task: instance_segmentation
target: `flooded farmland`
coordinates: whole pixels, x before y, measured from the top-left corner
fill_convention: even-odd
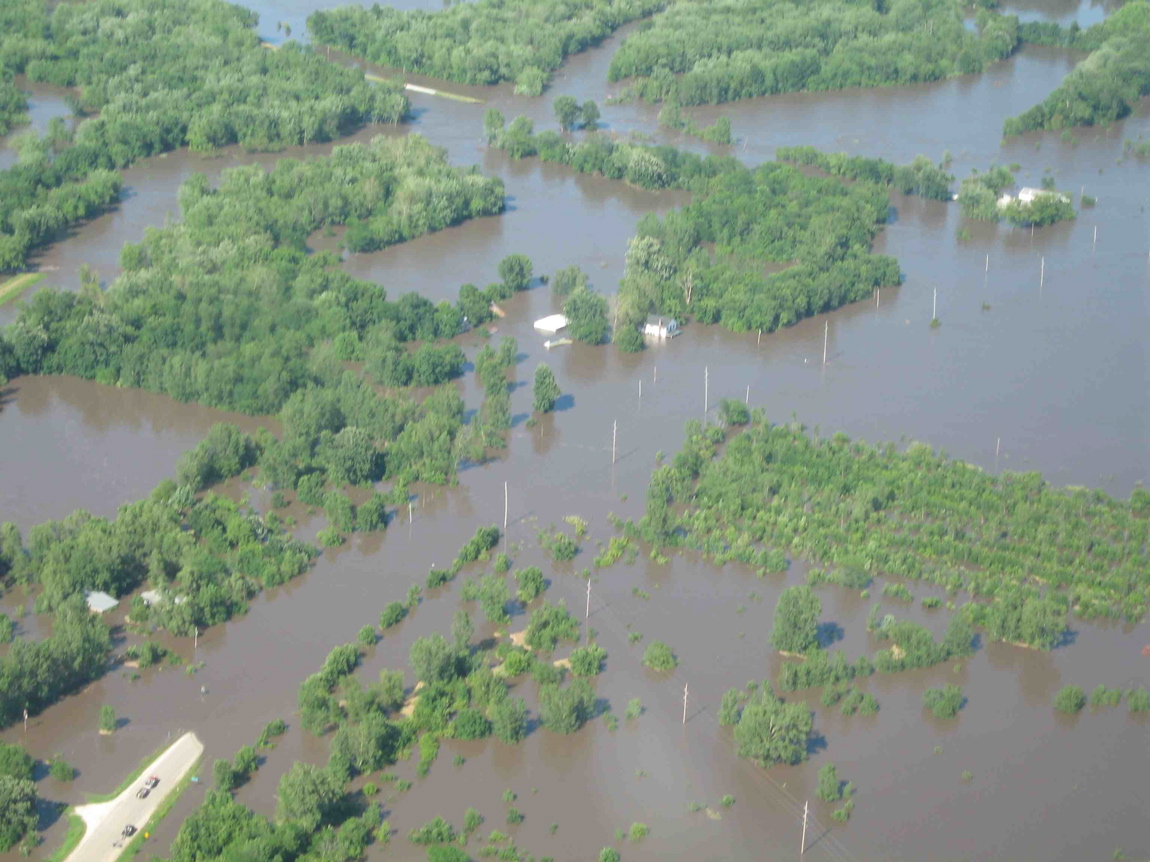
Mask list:
[[[762,338],[699,325],[637,356],[579,345],[548,352],[530,322],[558,308],[544,285],[512,298],[496,333],[519,339],[510,446],[502,459],[463,471],[457,488],[420,488],[411,515],[400,511],[387,530],[325,552],[311,572],[254,600],[247,614],[190,639],[160,639],[201,670],[117,670],[0,738],[24,743],[37,758],[60,753],[80,771],[72,785],[46,783],[40,794],[69,803],[112,789],[142,756],[189,728],[205,742],[208,763],[254,741],[265,723],[280,716],[293,726],[238,798],[261,814],[274,814],[276,783],[293,761],[324,762],[328,744],[295,727],[296,689],[329,653],[451,557],[479,525],[498,522],[507,482],[510,519],[507,541],[517,567],[540,564],[551,583],[548,594],[583,616],[586,586],[578,574],[613,533],[607,514],[638,519],[656,457],[681,447],[684,424],[727,397],[746,399],[769,416],[876,442],[921,440],[988,471],[1037,470],[1055,485],[1085,485],[1122,497],[1150,478],[1150,361],[1143,336],[1150,326],[1150,166],[1123,157],[1123,141],[1150,133],[1150,105],[1110,128],[1075,130],[1076,143],[1050,133],[1000,141],[1001,121],[1044,98],[1078,58],[1069,50],[1028,48],[982,75],[921,87],[773,97],[695,111],[700,124],[730,116],[736,144],[716,148],[657,129],[651,105],[604,106],[605,128],[762,163],[782,145],[807,144],[902,162],[950,151],[955,175],[1017,161],[1020,183],[1037,185],[1048,170],[1060,187],[1098,198],[1072,222],[1032,232],[979,224],[959,243],[957,206],[897,196],[875,250],[898,258],[906,278],[901,288]],[[723,690],[774,676],[782,659],[766,644],[775,601],[784,586],[804,581],[805,565],[762,579],[739,565],[715,566],[689,553],[656,565],[643,548],[636,562],[594,571],[588,623],[609,655],[595,693],[618,713],[637,696],[646,712],[611,732],[600,719],[565,738],[537,728],[521,746],[448,740],[429,775],[382,804],[398,834],[368,858],[423,859],[405,833],[438,814],[457,822],[469,805],[535,855],[586,861],[632,821],[650,825],[649,837],[624,849],[624,859],[784,859],[796,858],[803,800],[815,806],[808,858],[837,860],[1094,859],[1150,856],[1150,727],[1120,707],[1067,718],[1050,708],[1056,690],[1068,683],[1130,687],[1150,682],[1150,625],[1071,623],[1074,643],[1048,653],[983,642],[970,660],[865,680],[882,707],[876,716],[844,718],[806,693],[824,744],[805,765],[762,770],[736,757],[730,731],[715,720]],[[602,101],[616,38],[566,63],[541,99],[518,98],[506,87],[470,91],[488,102],[468,105],[416,94],[414,131],[507,184],[508,212],[344,262],[348,273],[383,284],[391,297],[414,290],[436,301],[454,298],[461,283],[488,284],[506,253],[526,252],[540,273],[577,263],[604,294],[616,290],[628,238],[642,214],[667,211],[688,199],[681,193],[651,193],[534,160],[516,162],[481,145],[482,114],[489,105],[552,128],[551,100],[561,93]],[[144,496],[218,420],[253,429],[257,421],[71,378],[13,380],[0,395],[0,518],[27,527],[79,508],[110,518],[119,505]],[[48,286],[77,287],[76,268],[89,262],[107,284],[118,272],[119,247],[178,214],[175,191],[189,175],[278,158],[229,150],[211,159],[179,151],[129,168],[121,205],[41,253]],[[415,638],[449,630],[463,581],[484,568],[470,565],[368,652],[360,678],[403,666]],[[825,619],[843,628],[841,646],[851,658],[878,648],[864,628],[870,604],[842,587],[820,587]],[[572,514],[589,519],[591,534],[573,563],[555,564],[537,547],[536,533]],[[829,759],[859,788],[851,822],[833,823],[829,805],[814,801],[815,773]],[[531,373],[545,360],[567,396],[559,411],[529,428]],[[956,721],[935,721],[920,705],[924,688],[960,683],[970,702]],[[203,797],[205,781],[187,792],[143,852],[165,856],[181,821]],[[681,665],[668,676],[639,665],[643,644],[660,638],[673,646]],[[259,9],[266,39],[282,17],[298,36],[314,2]],[[1025,16],[1092,23],[1101,7],[1029,4]],[[941,632],[947,615],[888,602],[883,607]],[[111,738],[97,735],[97,710],[108,702],[128,723]],[[527,819],[508,830],[499,796],[512,788]],[[63,820],[53,823],[33,858],[46,858],[64,838]],[[470,374],[459,384],[469,407],[478,407],[480,392]],[[301,511],[301,534],[313,535],[323,518]],[[459,340],[470,358],[485,342],[473,333]],[[0,599],[5,611],[28,599],[14,589]],[[514,692],[534,704],[535,683],[526,680]],[[378,127],[356,135],[404,134],[409,128]],[[929,328],[935,290],[941,327]],[[690,685],[687,722],[682,721],[683,684]],[[329,152],[329,144],[280,155]],[[394,770],[414,779],[414,760]]]

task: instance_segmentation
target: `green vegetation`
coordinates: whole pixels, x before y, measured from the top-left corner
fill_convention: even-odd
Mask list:
[[[576,340],[593,345],[602,344],[609,340],[610,327],[608,319],[608,303],[606,299],[585,286],[573,288],[563,305],[563,312],[568,321],[567,333]]]
[[[293,42],[272,53],[263,48],[255,31],[256,13],[218,0],[136,0],[57,4],[51,11],[35,0],[18,0],[6,11],[0,53],[9,72],[25,72],[29,79],[77,89],[77,106],[89,115],[72,134],[58,121],[43,139],[24,143],[18,165],[0,174],[0,272],[22,267],[30,250],[53,240],[64,227],[92,216],[118,200],[122,180],[117,171],[142,158],[186,146],[202,152],[237,142],[252,150],[277,150],[287,146],[335,139],[368,122],[397,122],[407,114],[408,102],[396,85],[368,85],[361,72],[333,64]]]
[[[805,656],[805,660],[801,662],[786,662],[780,668],[778,683],[779,690],[785,692],[820,686],[836,686],[849,682],[856,677],[865,677],[874,673],[874,666],[867,656],[860,656],[854,664],[848,663],[845,654],[838,650],[830,652],[811,647]]]
[[[627,91],[649,101],[674,99],[681,105],[716,103],[779,93],[912,84],[979,72],[986,66],[1011,54],[1017,45],[1017,19],[978,10],[976,33],[965,29],[962,6],[955,0],[893,0],[877,4],[860,4],[837,0],[800,5],[773,0],[719,0],[711,3],[674,3],[652,25],[629,36],[612,58],[608,74],[611,81],[635,78]]]
[[[0,136],[6,135],[17,125],[26,121],[25,113],[27,106],[27,101],[22,91],[14,85],[9,71],[3,68],[0,72]]]
[[[533,409],[539,413],[548,413],[553,411],[557,400],[562,393],[549,366],[541,362],[537,367],[534,375],[533,394]]]
[[[378,64],[468,84],[492,84],[514,80],[518,94],[540,96],[552,73],[567,56],[590,48],[627,22],[647,16],[663,7],[665,0],[571,0],[563,5],[539,0],[482,0],[478,3],[449,6],[438,12],[404,11],[376,5],[368,9],[352,5],[314,13],[308,17],[308,30],[316,44],[334,46]]]
[[[636,822],[631,824],[628,834],[629,840],[632,842],[639,842],[649,834],[649,828],[644,824]]]
[[[734,735],[739,756],[752,760],[764,767],[782,763],[792,765],[802,762],[808,758],[808,742],[813,726],[811,711],[802,702],[788,703],[774,695],[769,684],[765,682],[754,690],[748,690],[735,725]]]
[[[645,650],[642,662],[648,668],[658,671],[670,671],[677,667],[678,661],[671,648],[661,641],[652,641]]]
[[[928,688],[924,693],[922,699],[924,707],[930,709],[936,718],[947,719],[955,717],[966,701],[960,686],[948,684],[940,688]]]
[[[13,743],[6,743],[0,742],[0,776],[23,780],[32,780],[35,761],[21,745]]]
[[[117,717],[113,708],[109,705],[105,704],[100,707],[98,727],[101,733],[113,733],[117,726]]]
[[[67,782],[71,781],[75,778],[76,772],[75,768],[65,761],[61,755],[57,754],[49,762],[49,773],[53,779],[63,782]]]
[[[700,127],[690,116],[683,113],[679,105],[671,99],[661,109],[657,119],[658,124],[663,127],[679,130],[689,135],[696,136],[708,142],[719,144],[731,144],[731,126],[729,118],[720,116],[712,126]]]
[[[1003,135],[1010,136],[1037,129],[1059,130],[1068,127],[1111,123],[1129,114],[1140,98],[1150,93],[1150,72],[1144,60],[1150,52],[1150,3],[1138,0],[1116,10],[1103,21],[1082,32],[1076,25],[1064,30],[1049,21],[1022,26],[1022,39],[1047,44],[1059,44],[1090,53],[1043,102],[1004,122]]]
[[[1119,706],[1123,693],[1122,688],[1108,688],[1104,685],[1099,684],[1092,692],[1090,698],[1090,705],[1093,709],[1108,706]]]
[[[821,613],[821,602],[808,586],[787,587],[780,595],[775,609],[774,622],[770,637],[771,645],[776,649],[786,653],[802,654],[818,646],[818,620]]]
[[[38,819],[36,808],[38,799],[35,786],[30,780],[0,774],[0,852],[7,851],[22,841],[26,841],[30,850],[34,839]]]
[[[85,833],[86,829],[83,819],[70,808],[65,813],[67,820],[67,829],[62,845],[46,858],[46,862],[64,862],[82,839]]]
[[[911,165],[899,166],[883,160],[849,155],[845,153],[831,154],[823,153],[810,146],[781,147],[776,150],[776,158],[782,162],[813,166],[833,176],[856,180],[862,180],[887,186],[903,194],[916,195],[929,199],[947,201],[951,199],[950,185],[955,178],[945,170],[945,164],[936,166],[925,156],[917,156]]]
[[[759,416],[729,441],[721,457],[715,458],[715,445],[727,435],[720,429],[689,423],[685,448],[671,464],[654,470],[639,533],[659,544],[696,546],[716,561],[738,560],[753,566],[765,566],[768,548],[800,551],[815,564],[861,567],[907,580],[920,579],[1005,603],[1045,596],[1047,604],[1032,605],[1026,633],[1045,644],[1051,636],[1050,601],[1083,617],[1142,618],[1150,590],[1148,559],[1150,493],[1136,487],[1127,503],[1084,489],[1053,489],[1036,474],[1006,473],[996,478],[914,442],[902,452],[892,445],[877,447],[852,442],[843,434],[813,440],[798,425],[772,426]],[[979,612],[955,615],[943,644],[935,644],[929,632],[910,621],[883,623],[879,634],[892,640],[901,656],[887,649],[874,658],[879,671],[930,664],[970,652],[970,623],[985,619]],[[671,508],[678,501],[690,501],[685,511]]]
[[[132,862],[142,850],[149,835],[154,834],[157,827],[164,820],[198,772],[200,763],[198,759],[190,770],[184,775],[144,825],[130,841],[121,854],[120,859],[124,862]],[[250,746],[244,746],[241,750],[250,748]],[[254,772],[255,767],[253,763],[251,771]]]
[[[634,698],[629,700],[626,708],[624,717],[628,720],[635,719],[641,716],[644,710],[644,709],[639,698]]]
[[[833,763],[828,763],[819,769],[816,794],[819,799],[828,802],[838,802],[844,798],[843,782],[839,781],[836,768]]]
[[[1056,696],[1054,704],[1057,710],[1066,714],[1075,714],[1081,711],[1086,704],[1087,698],[1081,687],[1074,685],[1067,685],[1062,688]]]
[[[1144,687],[1128,690],[1127,697],[1128,708],[1131,714],[1136,714],[1150,712],[1150,694]]]
[[[545,728],[555,733],[568,734],[576,731],[587,721],[595,716],[595,698],[593,689],[585,680],[577,679],[565,688],[553,683],[540,686],[539,697],[540,718]]]
[[[879,709],[879,705],[876,699],[872,694],[862,692],[852,685],[843,696],[840,711],[845,718],[857,714],[864,716],[871,716],[877,713]]]
[[[588,677],[598,675],[601,671],[603,662],[607,656],[607,651],[597,644],[591,644],[587,646],[574,649],[569,657],[571,672],[576,676]]]
[[[20,273],[0,283],[0,306],[14,300],[30,287],[44,279],[47,274],[42,272]]]
[[[534,134],[532,123],[522,116],[495,133],[495,144],[517,159],[537,154],[544,160],[568,164],[577,171],[621,179],[646,189],[679,188],[693,191],[692,203],[661,218],[654,214],[645,216],[628,248],[625,275],[619,289],[616,342],[623,349],[642,349],[637,327],[650,312],[722,325],[734,331],[774,330],[815,314],[872,296],[876,287],[900,283],[899,267],[893,258],[871,254],[869,245],[887,218],[890,202],[885,188],[864,180],[847,187],[836,179],[805,176],[793,166],[770,163],[751,170],[733,159],[704,158],[668,147],[647,147],[595,133],[574,144],[553,131]],[[781,272],[764,273],[769,264],[787,264]]]
[[[556,648],[561,640],[578,640],[578,623],[568,611],[564,602],[554,605],[544,601],[539,608],[532,611],[523,641],[532,649],[549,653]]]

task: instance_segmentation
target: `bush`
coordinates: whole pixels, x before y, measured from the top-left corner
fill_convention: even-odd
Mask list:
[[[492,734],[492,724],[481,712],[472,708],[468,708],[461,711],[454,721],[454,734],[456,738],[467,740],[482,739]]]
[[[634,326],[624,326],[616,331],[614,340],[616,345],[620,351],[630,353],[640,352],[646,347],[642,336],[638,329]]]
[[[604,660],[607,655],[607,651],[597,644],[591,644],[585,647],[574,649],[570,656],[570,662],[571,672],[576,676],[593,676],[599,674]]]
[[[20,744],[12,744],[0,742],[0,775],[20,780],[32,780],[35,761]]]
[[[61,755],[57,754],[49,761],[49,773],[54,780],[65,782],[72,781],[75,777],[76,773],[75,769],[63,759]]]
[[[636,822],[631,824],[629,832],[629,840],[632,842],[637,842],[646,837],[649,833],[649,828],[643,823]]]
[[[836,802],[841,800],[843,796],[841,783],[837,775],[836,767],[831,763],[827,763],[819,770],[818,777],[817,795],[819,799],[828,802]]]
[[[1066,714],[1076,714],[1085,706],[1087,699],[1081,687],[1074,685],[1067,685],[1059,691],[1056,696],[1054,705],[1057,710]]]
[[[660,641],[653,641],[648,646],[643,656],[642,663],[649,668],[658,671],[669,671],[677,667],[678,661],[670,647]]]
[[[1131,714],[1150,712],[1150,695],[1145,688],[1140,687],[1127,692],[1127,701],[1129,710]]]
[[[574,558],[578,552],[578,547],[575,540],[565,534],[557,533],[553,538],[551,542],[551,552],[554,559],[561,562],[568,561]]]
[[[104,705],[100,707],[98,727],[102,733],[111,733],[116,729],[117,721],[116,715],[112,707],[108,705]]]
[[[640,717],[643,712],[643,708],[639,698],[634,698],[629,701],[625,710],[625,719],[634,719]]]
[[[359,631],[357,637],[357,641],[364,646],[373,646],[376,642],[377,636],[374,627],[369,625],[364,625]]]
[[[935,717],[943,719],[953,718],[963,706],[965,701],[961,687],[951,684],[947,684],[940,689],[930,688],[925,691],[922,699],[924,707],[929,708]]]
[[[599,856],[599,862],[620,862],[621,857],[618,851],[610,847],[605,847],[601,849]]]
[[[529,567],[514,573],[517,584],[516,599],[523,604],[527,604],[542,594],[545,588],[545,581],[542,571],[537,567]]]
[[[1096,708],[1106,706],[1116,706],[1120,703],[1122,695],[1122,690],[1118,688],[1108,688],[1104,685],[1099,685],[1092,693],[1090,699],[1091,708]]]
[[[408,607],[399,602],[391,602],[385,608],[380,617],[380,627],[385,630],[401,622],[406,616],[408,612]]]

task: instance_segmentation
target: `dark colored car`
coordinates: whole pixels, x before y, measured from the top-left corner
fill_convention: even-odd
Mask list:
[[[150,791],[149,787],[145,785],[139,788],[136,794],[138,798],[145,798],[149,795]]]
[[[149,790],[154,788],[161,782],[158,776],[152,775],[154,776],[149,777],[145,783],[145,785]]]
[[[137,831],[135,826],[131,824],[127,824],[123,829],[121,835],[125,838],[131,837]]]

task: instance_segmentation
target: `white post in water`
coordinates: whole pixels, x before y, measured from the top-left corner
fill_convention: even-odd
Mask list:
[[[995,456],[997,461],[999,457],[1000,449],[1001,438],[999,436],[996,440],[996,454]]]
[[[800,856],[805,854],[805,839],[807,828],[807,823],[809,804],[809,802],[804,801],[804,809],[803,826]]]
[[[757,343],[756,341],[757,346],[761,345],[761,336],[762,332],[761,327],[759,330],[758,328]]]
[[[1094,226],[1093,235],[1093,244],[1096,245],[1097,241],[1097,236],[1098,230],[1097,225]]]
[[[658,365],[654,366],[654,373],[653,382],[657,383],[657,366]]]
[[[506,535],[508,524],[509,500],[508,483],[506,480],[504,484],[505,496],[504,527],[504,534]]]
[[[750,387],[751,386],[747,385],[746,392],[745,401],[745,405],[749,405],[749,393]]]
[[[641,401],[642,395],[642,381],[641,378],[638,382],[638,396],[640,401]]]
[[[23,713],[23,719],[24,729],[25,735],[27,732],[27,727],[29,715],[27,708],[24,708]]]
[[[988,272],[989,268],[989,254],[987,254],[986,257],[985,270],[983,271]]]
[[[198,648],[198,627],[194,627],[194,650]]]
[[[934,288],[933,295],[932,321],[937,319],[937,288]]]
[[[591,580],[588,576],[587,589],[585,619],[589,619],[589,613],[591,593]]]
[[[880,307],[881,301],[881,288],[876,288],[876,308]]]
[[[685,725],[687,714],[688,692],[688,686],[685,682],[684,691],[683,714],[683,724]]]
[[[612,464],[616,463],[616,450],[617,428],[617,419],[613,423],[612,448]]]
[[[1041,259],[1040,278],[1040,287],[1042,287],[1044,283],[1044,255]]]
[[[824,333],[823,366],[825,366],[827,358],[827,351],[829,336],[829,320],[825,322]]]
[[[709,408],[709,367],[705,367],[705,388],[704,411],[704,421]]]
[[[413,520],[413,505],[409,500],[409,525]]]

